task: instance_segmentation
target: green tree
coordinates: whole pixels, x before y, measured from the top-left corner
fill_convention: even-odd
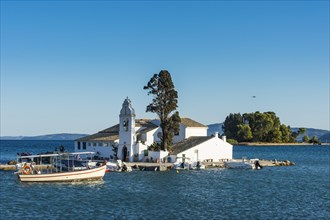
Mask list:
[[[309,143],[309,137],[307,135],[303,136],[303,140],[302,138],[303,142],[307,143],[308,141]]]
[[[321,144],[321,143],[315,135],[312,137],[313,138],[309,140],[310,143],[317,144]]]
[[[161,148],[160,144],[155,142],[153,143],[152,144],[148,146],[148,150],[153,151],[159,151]]]
[[[272,125],[268,132],[264,134],[264,139],[263,141],[275,143],[281,143],[282,141],[282,134],[280,128],[281,125],[279,117],[278,118],[274,112],[265,112],[264,114],[272,121]]]
[[[302,135],[306,133],[306,128],[299,128],[298,131],[299,135]]]
[[[243,124],[243,118],[241,114],[239,113],[232,114],[232,113],[227,116],[223,125],[223,129],[225,134],[228,139],[231,139],[238,140],[238,136],[237,136],[239,128],[238,126],[242,124]]]
[[[148,94],[153,96],[152,102],[146,107],[146,112],[152,112],[157,114],[160,120],[160,126],[162,131],[161,142],[161,149],[165,150],[171,145],[173,140],[174,134],[179,132],[179,127],[181,120],[178,111],[175,111],[178,106],[178,94],[174,87],[170,73],[166,70],[161,70],[159,74],[154,74],[147,84],[144,88],[144,90],[148,90]]]
[[[269,132],[267,136],[267,142],[277,143],[281,143],[282,141],[282,133],[280,129],[280,126],[277,127],[277,126],[273,128],[272,131]]]
[[[226,141],[232,145],[237,145],[238,143],[238,141],[234,139],[227,139]]]
[[[290,138],[291,142],[297,142],[297,139],[299,135],[302,135],[306,133],[306,128],[300,128],[296,131],[292,131],[291,136]]]
[[[296,139],[297,139],[298,135],[299,137],[299,132],[298,131],[294,131],[292,132],[291,133],[291,138]]]
[[[282,143],[289,143],[291,139],[291,131],[290,126],[285,126],[287,125],[282,124],[280,128],[280,130],[282,134]]]
[[[279,117],[277,117],[275,113],[270,111],[262,113],[258,111],[253,113],[244,113],[242,116],[240,113],[236,114],[231,114],[227,116],[223,126],[225,134],[228,138],[236,140],[240,142],[245,141],[262,142],[285,143],[292,142],[296,142],[296,136],[304,133],[307,129],[301,128],[295,133],[291,131],[290,127],[283,124],[281,124]]]
[[[242,142],[247,142],[251,141],[253,137],[251,129],[249,125],[247,124],[242,124],[238,125],[237,141]]]
[[[267,138],[268,134],[273,128],[274,122],[271,117],[270,114],[262,113],[261,113],[257,111],[257,112],[249,114],[249,116],[250,120],[248,120],[253,134],[253,141],[258,142],[267,142]]]

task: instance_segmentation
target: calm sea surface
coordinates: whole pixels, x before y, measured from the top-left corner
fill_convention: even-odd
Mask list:
[[[261,170],[240,170],[218,169],[200,171],[162,172],[150,172],[134,171],[130,173],[107,173],[103,181],[75,183],[20,183],[15,176],[12,171],[0,171],[1,182],[0,193],[0,213],[1,219],[133,219],[330,219],[330,146],[301,146],[261,147],[234,146],[234,158],[241,158],[241,157],[284,160],[289,160],[295,162],[296,166],[284,167],[267,167]],[[6,141],[2,140],[0,145],[1,155],[1,162],[16,159],[16,152],[28,152],[37,153],[51,151],[63,144],[69,152],[73,150],[73,141]]]

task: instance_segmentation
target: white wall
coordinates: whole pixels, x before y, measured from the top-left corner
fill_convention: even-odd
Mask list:
[[[185,134],[185,138],[188,138],[192,136],[207,136],[207,129],[209,128],[205,127],[187,127],[186,130]]]
[[[207,127],[186,127],[185,125],[181,124],[180,125],[180,130],[179,135],[175,135],[173,141],[173,143],[177,143],[192,136],[207,136]]]
[[[158,161],[162,161],[160,160],[163,159],[163,158],[168,156],[168,151],[149,151],[148,154],[149,159],[151,159],[151,156],[155,162],[157,159]]]
[[[179,134],[174,136],[173,141],[173,143],[177,143],[183,140],[192,136],[207,136],[207,127],[187,127],[181,123],[180,122],[180,127]],[[160,140],[157,135],[160,132],[162,132],[160,127],[156,128],[158,129],[151,131],[153,132],[148,132],[146,139],[147,139],[148,145],[149,145],[155,142],[160,142]],[[152,119],[152,123],[158,126],[160,126],[160,122],[158,119],[154,119],[153,121]]]
[[[232,159],[233,153],[233,146],[226,142],[225,142],[219,138],[215,137],[213,138],[204,144],[206,145],[201,147],[203,150],[199,150],[199,157],[202,161],[206,159],[213,159],[213,161],[219,161],[219,159]]]
[[[139,141],[136,145],[136,151],[138,151],[134,153],[138,153],[139,157],[138,155],[138,159],[139,161],[143,160],[144,156],[144,151],[147,150],[148,146],[149,145],[143,144],[140,142]]]
[[[86,143],[86,149],[83,149],[83,142],[80,142],[80,150],[78,150],[78,144],[79,143],[75,142],[75,152],[80,152],[91,151],[97,153],[98,151],[99,155],[98,156],[105,158],[110,158],[110,154],[111,155],[113,156],[114,152],[113,151],[112,144],[117,143],[119,142],[117,141],[113,142],[98,142],[94,141],[96,142],[84,142]],[[103,146],[103,143],[105,143],[109,145],[107,146]],[[96,143],[96,146],[92,146],[95,144],[93,143]],[[100,145],[101,143],[101,147]]]
[[[174,144],[179,142],[185,139],[186,133],[186,126],[185,126],[182,124],[180,124],[180,128],[179,135],[175,135],[173,139],[173,142]]]
[[[233,152],[233,146],[217,137],[215,137],[211,139],[194,147],[183,152],[177,155],[177,160],[179,161],[183,161],[179,158],[182,158],[184,153],[186,158],[190,158],[192,162],[193,161],[198,161],[196,160],[202,161],[208,159],[213,159],[214,162],[219,162],[220,159],[232,159]]]
[[[159,131],[160,132],[161,132],[161,128],[156,128],[153,130],[148,132],[146,137],[147,137],[145,144],[148,145],[150,145],[155,142],[160,142],[160,140],[157,135]]]

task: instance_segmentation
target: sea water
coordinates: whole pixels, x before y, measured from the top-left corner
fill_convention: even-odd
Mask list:
[[[13,171],[0,171],[1,182],[0,193],[0,209],[1,219],[19,218],[24,219],[330,219],[330,146],[294,146],[264,147],[234,146],[234,158],[242,157],[267,159],[288,160],[295,162],[296,166],[282,167],[266,167],[261,170],[246,170],[212,169],[197,171],[181,171],[177,173],[173,171],[164,172],[136,171],[128,173],[107,173],[102,181],[67,183],[22,183],[18,181]],[[30,152],[37,153],[51,151],[62,145],[69,151],[73,151],[73,142],[57,141],[1,141],[1,161],[16,159],[16,152]]]

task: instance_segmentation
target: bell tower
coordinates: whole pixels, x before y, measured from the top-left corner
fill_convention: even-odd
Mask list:
[[[123,102],[119,117],[119,142],[118,151],[117,156],[118,154],[118,159],[125,161],[127,159],[132,162],[134,153],[133,150],[136,139],[135,124],[135,111],[133,107],[132,108],[131,100],[127,97]]]

